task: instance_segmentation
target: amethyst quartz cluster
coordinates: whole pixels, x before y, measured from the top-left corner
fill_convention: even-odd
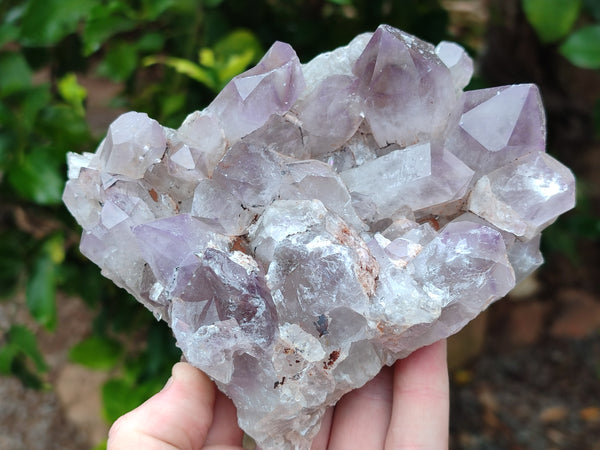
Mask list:
[[[545,119],[538,89],[531,83],[463,92],[472,75],[473,63],[460,46],[444,41],[436,47],[384,24],[373,33],[359,35],[347,46],[318,56],[303,66],[290,45],[276,42],[257,66],[234,78],[205,110],[190,114],[178,130],[165,128],[144,113],[128,112],[113,122],[95,154],[69,154],[69,177],[63,200],[84,229],[80,251],[103,269],[102,273],[132,294],[159,318],[168,321],[187,360],[208,374],[236,405],[240,426],[264,448],[308,448],[327,406],[374,377],[381,368],[423,346],[453,334],[542,263],[539,244],[541,230],[574,205],[574,177],[567,168],[545,153]]]

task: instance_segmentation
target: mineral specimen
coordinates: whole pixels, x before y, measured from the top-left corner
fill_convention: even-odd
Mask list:
[[[436,47],[384,24],[373,33],[359,35],[347,46],[319,56],[302,66],[290,45],[276,42],[257,66],[234,78],[205,110],[192,113],[177,130],[164,128],[145,114],[130,112],[116,119],[95,154],[69,155],[69,177],[63,200],[84,229],[80,251],[103,269],[102,273],[127,290],[157,316],[169,322],[186,359],[209,375],[237,406],[240,426],[264,448],[309,448],[326,407],[375,376],[381,368],[421,347],[453,334],[540,265],[539,238],[541,230],[574,205],[574,177],[568,169],[545,153],[545,118],[537,87],[527,84],[463,92],[473,72],[472,61],[460,46],[443,41]]]

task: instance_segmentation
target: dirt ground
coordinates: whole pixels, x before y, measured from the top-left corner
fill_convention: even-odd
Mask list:
[[[24,299],[20,296],[8,301],[0,302],[0,327],[7,328],[6,320],[27,325],[36,332],[40,349],[49,367],[47,379],[48,386],[41,390],[35,390],[24,387],[16,378],[0,377],[0,450],[37,450],[64,449],[69,450],[90,449],[105,439],[108,427],[101,414],[100,388],[110,375],[106,372],[90,370],[68,362],[68,351],[91,332],[93,314],[82,301],[58,295],[58,326],[56,332],[49,333],[35,326],[28,314]]]
[[[542,283],[534,293],[523,298],[514,296],[500,301],[489,310],[483,351],[475,358],[451,373],[451,447],[456,449],[491,450],[600,449],[600,298],[583,289],[564,286],[553,292],[551,283]],[[548,266],[537,275],[540,279],[551,274],[552,267]],[[459,334],[454,340],[462,340]]]

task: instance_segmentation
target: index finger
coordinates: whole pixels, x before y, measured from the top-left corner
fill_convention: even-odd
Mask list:
[[[386,439],[386,448],[401,449],[405,448],[416,449],[448,449],[449,419],[449,385],[446,355],[446,341],[444,340],[418,350],[404,359],[397,362],[394,369],[394,382],[392,415]]]

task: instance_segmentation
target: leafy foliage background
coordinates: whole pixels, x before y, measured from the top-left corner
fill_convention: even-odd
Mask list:
[[[177,127],[189,112],[205,107],[230,78],[256,62],[275,39],[291,43],[303,61],[348,42],[358,33],[373,30],[381,23],[388,23],[436,44],[443,39],[460,40],[475,55],[477,49],[467,32],[457,36],[450,35],[447,3],[436,0],[257,0],[249,3],[231,0],[3,0],[0,4],[0,298],[13,302],[16,293],[25,292],[26,304],[33,321],[48,330],[69,325],[57,322],[57,291],[78,297],[96,312],[92,335],[71,349],[71,359],[96,370],[120,370],[103,386],[104,416],[110,422],[157,391],[168,378],[171,366],[180,356],[169,331],[126,294],[100,275],[99,269],[78,254],[79,228],[60,202],[66,175],[65,152],[94,151],[105,131],[92,129],[83,79],[98,79],[118,86],[113,97],[105,100],[115,111],[142,110],[166,126]],[[560,53],[574,64],[594,71],[600,68],[600,3],[595,0],[554,0],[550,9],[546,0],[522,0],[523,11],[543,44]],[[9,320],[10,326],[0,329],[0,373],[19,377],[28,387],[45,388],[46,361],[40,353],[32,327]],[[600,234],[599,222],[585,211],[557,224],[554,245],[560,252],[576,254],[571,237],[581,235],[596,239]],[[477,78],[476,87],[482,87],[486,81]],[[130,345],[140,338],[145,345]],[[585,195],[579,205],[586,206]]]

